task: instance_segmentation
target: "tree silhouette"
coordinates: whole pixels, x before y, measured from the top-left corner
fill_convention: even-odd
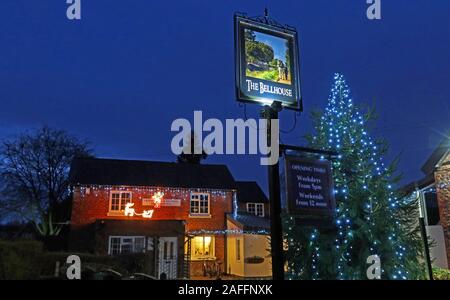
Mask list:
[[[0,147],[0,176],[2,180],[0,206],[0,210],[5,214],[24,220],[33,222],[40,235],[44,236],[55,235],[59,233],[58,228],[53,226],[56,219],[60,216],[59,211],[62,203],[69,196],[68,185],[68,175],[71,162],[75,156],[91,156],[91,151],[86,143],[82,143],[64,131],[44,127],[32,133],[24,133],[13,139],[5,141]]]
[[[184,145],[183,152],[177,156],[177,162],[182,163],[200,164],[201,161],[207,158],[208,155],[204,151],[202,146],[199,142],[197,137],[194,131],[191,131],[191,134],[185,139],[189,141],[187,145]],[[196,154],[195,152],[195,148],[201,149],[202,154]]]

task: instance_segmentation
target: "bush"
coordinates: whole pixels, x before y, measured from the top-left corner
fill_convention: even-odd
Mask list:
[[[102,255],[96,255],[85,253],[55,252],[47,252],[43,250],[43,243],[36,241],[0,241],[0,280],[22,280],[46,278],[47,279],[54,279],[56,264],[58,261],[60,266],[59,273],[60,279],[65,279],[67,267],[66,262],[68,256],[73,255],[78,255],[81,261],[82,279],[97,279],[99,274],[109,269],[116,271],[124,275],[129,275],[135,273],[140,273],[152,274],[153,268],[151,256],[145,253],[129,254],[116,256]]]
[[[0,241],[0,280],[38,279],[40,274],[41,264],[41,258],[43,251],[42,243],[35,241]]]
[[[143,273],[150,273],[149,264],[151,261],[149,256],[144,253],[134,254],[129,254],[116,256],[102,255],[96,255],[83,253],[53,252],[43,253],[41,263],[42,267],[41,272],[41,276],[50,277],[54,275],[55,266],[57,261],[60,261],[60,277],[65,278],[66,270],[67,269],[66,260],[69,255],[75,255],[79,256],[81,261],[82,279],[95,279],[97,274],[105,271],[111,269],[125,275],[142,272]]]
[[[450,280],[450,270],[446,269],[438,268],[433,268],[433,278],[436,280]]]

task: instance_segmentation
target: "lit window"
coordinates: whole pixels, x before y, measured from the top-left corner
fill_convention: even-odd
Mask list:
[[[197,236],[192,239],[192,243],[191,247],[192,251],[191,255],[192,259],[213,259],[214,257],[214,237],[212,236]]]
[[[193,215],[208,215],[210,214],[209,203],[210,201],[209,194],[205,193],[193,193],[191,194],[190,205],[190,214]]]
[[[113,212],[120,212],[124,211],[126,204],[127,203],[131,202],[131,192],[111,192],[110,201],[110,211]]]
[[[262,203],[247,203],[247,212],[254,215],[261,217],[264,217],[264,204]]]
[[[144,252],[145,246],[145,237],[139,237],[141,236],[136,237],[120,236],[111,236],[109,239],[109,249],[108,253],[112,255],[120,254],[133,253],[140,253]]]

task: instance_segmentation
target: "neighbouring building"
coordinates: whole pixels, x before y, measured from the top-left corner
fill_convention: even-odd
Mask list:
[[[408,197],[418,197],[421,203],[422,213],[425,221],[427,233],[434,241],[430,251],[433,266],[450,269],[450,138],[446,138],[442,142],[433,152],[421,169],[424,174],[423,178],[402,188]]]
[[[153,271],[153,275],[159,278],[163,275],[167,278],[195,278],[207,275],[205,271],[220,269],[221,273],[227,272],[230,258],[228,237],[234,235],[242,235],[244,240],[249,230],[263,229],[267,231],[268,200],[255,182],[246,185],[252,186],[254,195],[246,189],[244,201],[239,200],[238,187],[241,183],[236,182],[226,166],[218,165],[107,159],[90,158],[77,158],[71,163],[70,180],[73,196],[69,250],[73,251],[88,252],[100,255],[117,255],[129,253],[145,253],[154,258]],[[247,251],[247,248],[260,248],[259,244],[267,246],[258,239],[254,244],[250,243],[248,238],[242,244],[242,257],[263,256],[262,251],[258,250]],[[238,216],[249,213],[262,222],[256,227],[251,227]],[[266,277],[268,272],[247,271],[246,273],[235,275],[258,277]],[[231,220],[239,230],[230,232]],[[254,259],[253,265],[257,265],[258,261]],[[265,257],[264,264],[269,261]]]
[[[256,182],[237,182],[237,213],[227,215],[227,226],[228,230],[227,239],[227,273],[248,278],[267,278],[272,276],[271,260],[270,255],[270,243],[269,234],[270,230],[269,209],[269,200]]]

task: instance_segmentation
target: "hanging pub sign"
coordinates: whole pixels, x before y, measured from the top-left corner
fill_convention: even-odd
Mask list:
[[[235,15],[236,82],[236,92],[238,101],[258,103],[266,105],[270,105],[275,101],[279,101],[283,107],[295,110],[302,110],[300,83],[297,38],[297,32],[294,28],[281,26],[276,26],[242,16]]]
[[[300,157],[286,156],[286,170],[287,204],[288,213],[295,216],[301,217],[304,219],[330,219],[334,216],[335,204],[332,176],[331,164],[328,160]]]

